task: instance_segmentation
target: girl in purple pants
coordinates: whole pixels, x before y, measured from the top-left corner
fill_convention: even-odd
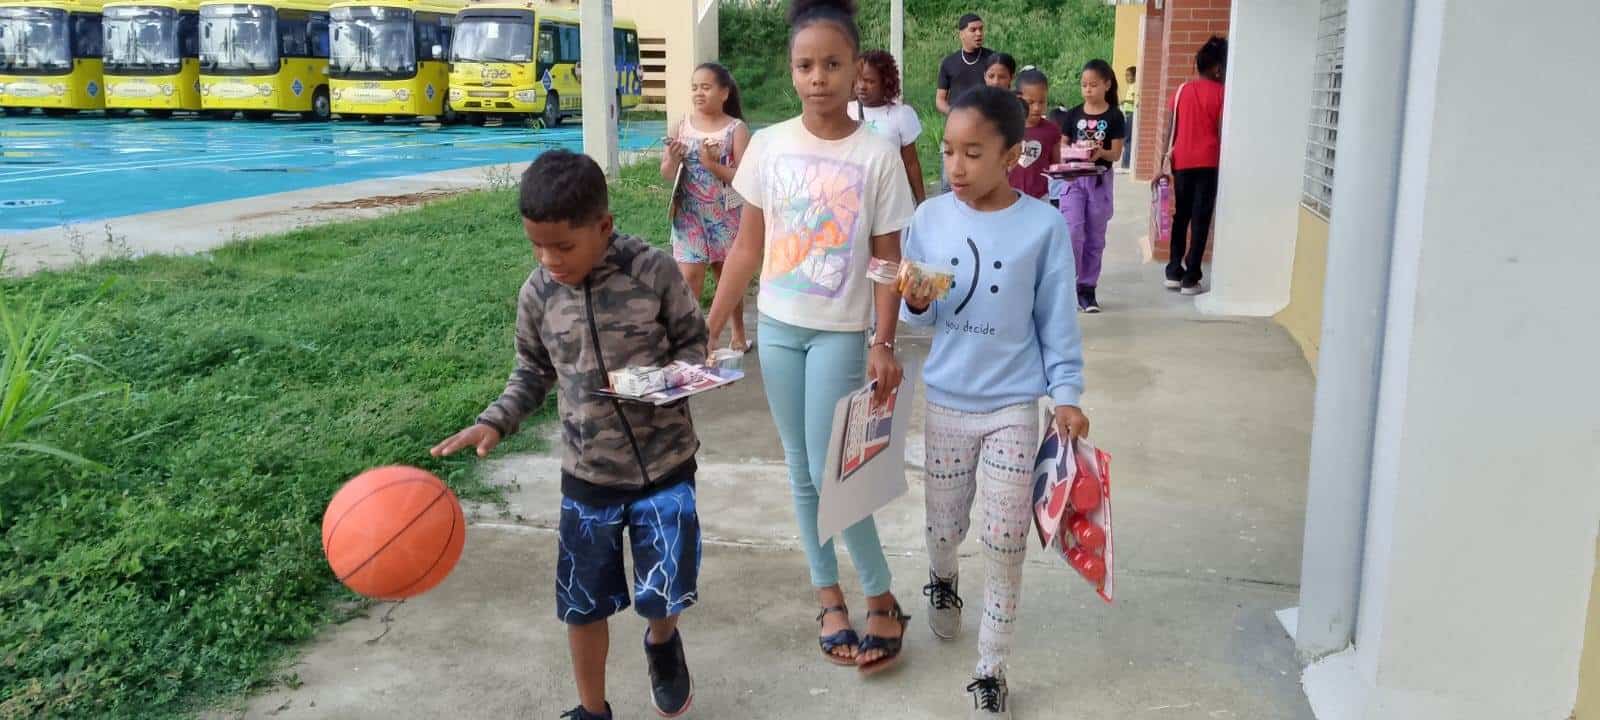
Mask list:
[[[1074,179],[1063,186],[1060,197],[1060,209],[1067,222],[1073,245],[1078,281],[1077,291],[1079,310],[1088,313],[1100,313],[1096,295],[1108,224],[1113,214],[1113,163],[1120,160],[1126,135],[1125,118],[1118,106],[1118,85],[1114,71],[1105,60],[1095,59],[1085,64],[1081,76],[1081,90],[1085,102],[1055,117],[1061,126],[1064,145],[1093,145],[1092,159],[1105,170],[1101,175]]]

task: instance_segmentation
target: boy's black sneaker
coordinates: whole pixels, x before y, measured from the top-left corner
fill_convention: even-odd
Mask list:
[[[1092,314],[1100,313],[1101,309],[1096,298],[1096,289],[1093,287],[1087,287],[1080,291],[1080,303],[1085,313]]]
[[[693,697],[693,684],[687,667],[680,634],[676,629],[670,641],[660,645],[651,645],[647,628],[644,646],[651,683],[653,707],[661,717],[673,718],[683,715],[690,707]]]
[[[612,720],[613,718],[609,704],[607,702],[606,711],[603,715],[599,714],[590,713],[581,705],[563,713],[559,716],[564,720]]]

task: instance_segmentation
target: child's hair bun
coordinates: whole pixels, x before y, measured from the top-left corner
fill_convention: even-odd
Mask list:
[[[853,0],[791,0],[788,15],[790,23],[792,24],[814,13],[823,12],[839,13],[851,19],[855,17],[857,10],[857,3]]]

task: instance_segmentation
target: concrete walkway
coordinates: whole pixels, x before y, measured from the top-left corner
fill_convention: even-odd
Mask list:
[[[1296,602],[1313,377],[1288,334],[1270,321],[1202,318],[1189,300],[1161,289],[1159,267],[1139,264],[1136,242],[1145,217],[1143,189],[1118,177],[1120,218],[1114,222],[1101,294],[1106,314],[1083,318],[1089,357],[1087,406],[1098,443],[1113,454],[1118,560],[1118,603],[1107,607],[1060,560],[1030,549],[1011,679],[1013,709],[1017,718],[1309,719],[1290,642],[1272,614]],[[877,516],[896,576],[894,588],[913,619],[903,669],[867,682],[818,658],[814,604],[794,534],[785,472],[757,373],[748,381],[700,400],[695,409],[705,447],[699,492],[706,538],[701,605],[685,615],[683,629],[698,687],[692,718],[965,718],[970,706],[964,690],[974,662],[982,566],[974,539],[963,549],[969,599],[963,636],[950,644],[935,640],[924,625],[921,472],[911,468],[912,492]],[[563,628],[554,617],[552,584],[558,492],[555,460],[514,456],[491,463],[492,478],[508,486],[510,508],[478,507],[463,558],[452,577],[434,592],[401,605],[376,605],[368,617],[327,629],[292,668],[301,685],[274,689],[213,717],[290,718],[550,718],[575,705]],[[629,613],[614,621],[609,695],[619,718],[652,717],[640,641],[643,622]],[[912,336],[903,344],[908,377],[915,379],[929,340]],[[847,560],[841,560],[858,621],[862,611]],[[920,432],[910,460],[920,464]]]

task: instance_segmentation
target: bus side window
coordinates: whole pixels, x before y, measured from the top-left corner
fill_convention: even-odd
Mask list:
[[[101,58],[104,39],[103,34],[101,16],[97,14],[75,14],[71,16],[72,36],[71,43],[74,58],[85,59],[94,59]]]
[[[280,54],[284,57],[302,58],[309,57],[307,17],[299,14],[280,13],[278,24],[281,42]]]
[[[193,12],[180,13],[177,27],[180,50],[180,56],[184,58],[194,58],[199,56],[199,27],[198,14]]]
[[[538,62],[541,67],[547,67],[556,63],[556,53],[557,35],[554,26],[546,24],[540,26],[538,42]]]
[[[321,13],[313,13],[307,23],[308,43],[311,57],[325,59],[329,57],[330,53],[329,15]]]
[[[443,60],[448,56],[444,47],[444,30],[441,16],[431,14],[419,13],[416,17],[417,41],[417,56],[419,60],[430,61]],[[436,46],[443,51],[436,56],[433,51]]]
[[[560,28],[561,37],[560,48],[560,62],[567,63],[576,63],[581,62],[581,35],[577,26],[563,25]]]

